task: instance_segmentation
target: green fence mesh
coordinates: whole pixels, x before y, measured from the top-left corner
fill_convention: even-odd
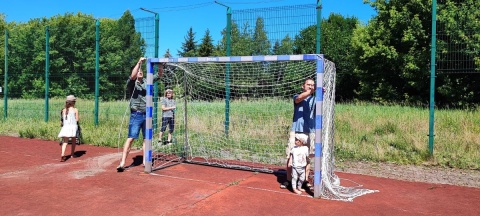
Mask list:
[[[467,1],[440,1],[438,12],[437,27],[437,73],[480,73],[480,24],[478,21],[480,14],[475,8],[474,3],[469,4]]]
[[[142,37],[146,42],[146,48],[145,57],[154,57],[155,55],[155,17],[151,17],[139,18],[135,19],[135,27],[136,31],[140,33]]]
[[[296,5],[255,9],[237,10],[232,10],[232,31],[231,38],[232,42],[231,51],[231,56],[242,55],[264,55],[273,54],[277,55],[286,54],[294,54],[293,49],[293,40],[298,33],[302,30],[317,23],[316,16],[316,4],[306,4],[304,5]],[[242,46],[235,46],[238,44],[242,44]]]

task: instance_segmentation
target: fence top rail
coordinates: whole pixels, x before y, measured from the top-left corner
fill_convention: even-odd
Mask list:
[[[184,62],[188,63],[205,62],[251,62],[274,61],[313,61],[323,59],[323,54],[303,54],[301,55],[275,55],[253,56],[234,56],[212,57],[192,57],[170,58],[148,58],[147,62],[152,63],[175,63]]]

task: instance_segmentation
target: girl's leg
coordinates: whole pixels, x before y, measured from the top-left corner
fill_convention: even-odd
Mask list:
[[[76,141],[76,137],[72,137],[71,152],[71,157],[76,158],[77,156],[75,154]]]
[[[63,142],[62,145],[61,149],[62,147],[61,154],[61,162],[62,162],[66,161],[66,157],[65,154],[66,148],[68,144],[68,138],[64,137],[62,139]]]

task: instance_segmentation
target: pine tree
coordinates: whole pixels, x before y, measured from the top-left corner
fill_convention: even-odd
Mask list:
[[[168,48],[163,56],[166,58],[171,58],[172,56],[170,53],[169,49]]]
[[[269,39],[268,41],[267,33],[265,30],[265,26],[263,18],[259,17],[258,17],[256,21],[256,23],[253,36],[253,45],[252,49],[254,50],[254,55],[266,55],[270,54],[270,49],[271,45]]]
[[[272,51],[274,55],[278,55],[280,53],[279,48],[280,50],[280,43],[277,41],[279,40],[277,40],[274,45],[272,49]]]
[[[193,31],[192,27],[191,26],[185,37],[185,42],[183,43],[182,44],[181,50],[178,51],[179,56],[184,57],[191,57],[196,56],[196,47],[195,34]]]
[[[212,56],[212,55],[214,52],[214,47],[212,37],[211,38],[209,29],[207,29],[204,36],[201,40],[202,41],[199,47],[198,54],[199,56],[204,57]]]

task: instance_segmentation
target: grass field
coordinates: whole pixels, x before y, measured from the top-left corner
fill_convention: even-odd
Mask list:
[[[336,160],[361,160],[402,164],[433,165],[466,169],[480,169],[480,109],[472,110],[435,110],[435,132],[434,155],[430,158],[428,146],[429,109],[401,106],[383,106],[365,103],[355,104],[337,104],[335,110],[335,150]],[[289,104],[279,101],[238,101],[231,104],[231,110],[242,110],[238,114],[231,112],[230,137],[242,143],[249,143],[248,139],[261,139],[265,143],[285,143],[291,120],[291,108]],[[59,112],[63,106],[63,99],[49,99],[49,121],[45,123],[45,100],[8,100],[8,118],[4,119],[4,106],[0,103],[0,134],[4,135],[51,140],[58,140],[57,135],[60,128]],[[79,100],[76,105],[79,110],[84,142],[99,146],[121,147],[126,137],[129,113],[127,101],[107,102],[99,102],[99,125],[94,127],[94,101]],[[189,109],[189,135],[194,138],[196,133],[211,133],[212,138],[224,133],[224,103],[220,102],[194,103],[194,109]],[[178,108],[175,136],[181,140],[185,131],[183,119],[178,117],[183,115],[183,110]],[[245,144],[249,151],[266,152],[261,146]],[[257,113],[254,118],[246,120],[240,116],[247,113]],[[274,118],[261,110],[275,110]],[[215,139],[210,139],[210,148],[214,149]],[[219,151],[223,151],[228,145],[218,146]],[[284,149],[272,149],[282,154]],[[264,145],[268,148],[282,145]],[[140,142],[136,141],[135,146],[141,146]],[[209,142],[203,138],[201,142]]]

